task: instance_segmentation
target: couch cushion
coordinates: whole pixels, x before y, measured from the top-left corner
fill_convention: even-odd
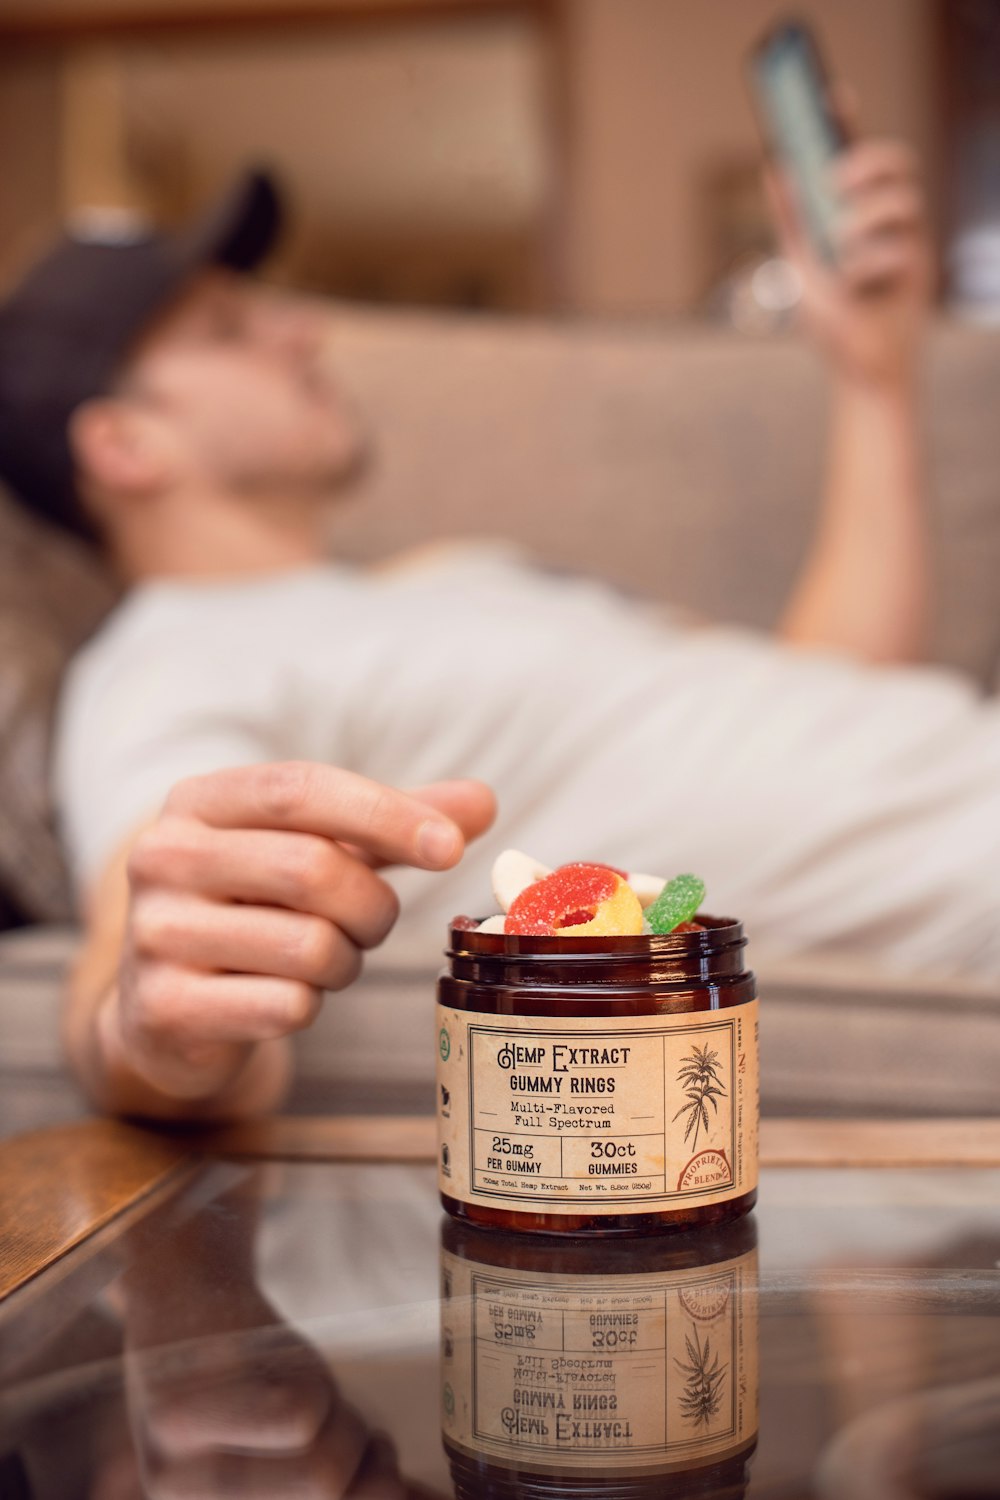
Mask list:
[[[69,888],[53,823],[48,774],[51,720],[62,669],[70,653],[101,617],[112,599],[111,587],[90,555],[81,547],[32,523],[6,498],[0,495],[0,886],[25,916],[43,920],[64,919],[70,912]]]
[[[88,1113],[88,1104],[66,1067],[60,1043],[59,1019],[67,970],[80,938],[74,928],[39,926],[0,936],[0,1138],[76,1119]]]
[[[816,961],[798,964],[772,963],[757,966],[761,1003],[761,1107],[771,1115],[927,1116],[986,1116],[1000,1113],[1000,992],[974,983],[900,980],[877,969]],[[359,983],[343,994],[330,997],[313,1028],[298,1040],[300,1086],[326,1082],[330,1108],[335,1110],[340,1086],[353,1087],[356,1080],[389,1081],[398,1087],[430,1089],[433,1072],[432,1010],[435,976],[379,973],[374,964]]]
[[[920,979],[889,974],[865,965],[817,959],[757,963],[761,1007],[762,1097],[768,1113],[795,1116],[842,1114],[867,1117],[948,1116],[985,1117],[1000,1114],[1000,990],[978,981]]]
[[[699,324],[670,328],[359,313],[345,309],[337,318],[333,357],[375,431],[378,457],[356,502],[345,508],[336,537],[347,555],[367,558],[444,534],[510,536],[551,562],[720,619],[768,628],[782,610],[815,524],[822,479],[827,394],[820,362],[799,338],[750,338]],[[938,594],[932,656],[987,681],[1000,650],[1000,421],[1000,332],[943,323],[933,333],[928,356],[927,441]]]
[[[920,982],[891,976],[873,967],[811,961],[760,964],[762,1109],[770,1115],[917,1116],[990,1116],[1000,1113],[1000,993],[974,982]],[[433,1108],[433,973],[380,973],[377,958],[349,991],[329,997],[315,1025],[296,1039],[297,1082],[289,1107],[293,1112],[421,1111]],[[64,1067],[59,1040],[59,1013],[66,972],[79,938],[71,927],[40,927],[0,938],[0,1136],[31,1122],[44,1125],[54,1109],[61,1120],[86,1108]]]

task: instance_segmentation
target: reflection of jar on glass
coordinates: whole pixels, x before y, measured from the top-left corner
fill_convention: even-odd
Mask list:
[[[654,1240],[568,1241],[485,1233],[450,1221],[442,1230],[442,1435],[458,1500],[547,1500],[554,1496],[652,1500],[741,1500],[757,1434],[757,1262],[755,1222],[747,1218],[726,1227]]]

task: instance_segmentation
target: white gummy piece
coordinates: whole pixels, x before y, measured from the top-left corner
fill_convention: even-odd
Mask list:
[[[505,933],[505,928],[506,916],[502,913],[490,917],[484,920],[475,930],[482,933]]]
[[[649,907],[660,895],[666,883],[666,878],[638,872],[630,872],[627,877],[628,882],[638,898],[643,909]]]
[[[509,849],[502,852],[494,862],[491,879],[493,894],[505,914],[516,899],[527,887],[551,873],[549,868],[525,853],[514,849]]]

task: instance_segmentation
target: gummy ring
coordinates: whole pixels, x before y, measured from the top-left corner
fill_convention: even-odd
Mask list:
[[[573,864],[561,868],[526,888],[512,904],[506,918],[505,932],[509,934],[556,936],[622,935],[637,934],[642,931],[642,910],[636,895],[617,872],[603,865]]]

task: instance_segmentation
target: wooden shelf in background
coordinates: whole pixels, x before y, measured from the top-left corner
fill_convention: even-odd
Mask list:
[[[424,20],[441,17],[547,11],[554,0],[286,0],[157,0],[55,0],[5,0],[0,18],[0,42],[18,41],[59,43],[118,38],[122,39],[152,31],[195,33],[211,30],[279,26],[286,29],[303,23],[324,22],[360,24],[388,21]]]

